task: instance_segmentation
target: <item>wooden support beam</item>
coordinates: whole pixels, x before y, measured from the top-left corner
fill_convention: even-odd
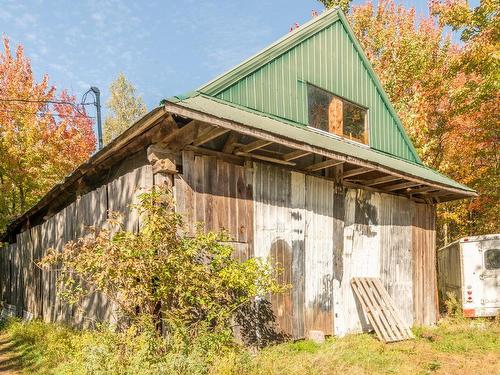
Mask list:
[[[258,140],[246,145],[239,148],[238,148],[237,152],[248,153],[255,150],[259,149],[273,143],[272,141],[262,140]]]
[[[147,149],[147,157],[149,161],[152,166],[154,174],[159,173],[171,174],[175,174],[178,172],[176,168],[176,157],[175,153],[172,153],[171,150],[160,146],[156,144],[151,144]]]
[[[234,155],[221,152],[201,147],[194,146],[190,145],[184,146],[184,150],[191,151],[202,155],[213,156],[217,157],[225,161],[235,164],[239,165],[243,165],[244,163],[244,159],[240,157]]]
[[[389,186],[384,188],[384,190],[389,191],[395,191],[412,187],[421,185],[421,183],[413,182],[405,182]]]
[[[330,159],[325,161],[313,164],[304,169],[309,172],[312,172],[320,170],[338,165],[345,163],[336,159]]]
[[[451,195],[451,193],[447,191],[436,191],[431,193],[425,194],[425,197],[432,197],[432,198],[445,196],[450,195]]]
[[[358,168],[354,169],[344,172],[343,177],[344,179],[362,174],[372,171],[372,169],[371,168],[361,167],[362,168]]]
[[[293,151],[283,155],[282,159],[286,161],[289,161],[297,159],[311,154],[311,152],[307,151],[300,150],[296,150],[294,151]]]
[[[366,181],[366,182],[363,183],[363,185],[368,186],[374,186],[379,185],[384,183],[396,181],[402,179],[400,178],[402,177],[389,175],[390,176],[385,176]]]
[[[229,135],[223,147],[222,152],[230,154],[232,154],[236,146],[236,142],[238,141],[239,135],[239,134],[233,131],[229,134]]]
[[[162,140],[159,144],[160,146],[167,147],[173,151],[177,151],[182,149],[187,145],[193,142],[209,125],[203,123],[196,120],[193,120],[176,131],[172,133]]]
[[[261,160],[289,166],[294,166],[297,164],[295,163],[276,158],[266,156],[262,155],[249,153],[245,152],[238,151],[234,153],[238,156],[240,156],[247,157]]]
[[[439,189],[435,188],[437,187],[426,186],[424,187],[423,187],[415,189],[411,189],[409,192],[411,194],[421,194],[439,190]]]
[[[151,141],[153,143],[161,142],[161,140],[165,138],[169,135],[178,130],[178,125],[171,114],[167,114],[163,120],[156,126],[157,131],[152,134]]]
[[[343,181],[342,184],[343,185],[346,187],[351,188],[361,189],[374,192],[384,193],[385,191],[378,189],[375,187],[371,187],[360,184],[347,181]]]
[[[195,146],[199,146],[212,140],[230,131],[231,130],[223,128],[219,128],[215,128],[209,129],[204,132],[198,137],[194,140],[193,145]]]

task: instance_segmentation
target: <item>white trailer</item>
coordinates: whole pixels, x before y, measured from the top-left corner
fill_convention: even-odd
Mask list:
[[[500,314],[500,234],[493,234],[462,238],[438,250],[437,258],[438,264],[438,287],[440,300],[443,304],[448,292],[454,293],[461,304],[465,317],[492,317]]]

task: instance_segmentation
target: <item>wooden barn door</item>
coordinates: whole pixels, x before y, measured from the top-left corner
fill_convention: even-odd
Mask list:
[[[289,171],[273,166],[255,163],[254,169],[254,247],[256,256],[270,257],[282,267],[281,281],[292,285],[291,289],[286,293],[271,297],[277,323],[283,332],[294,338],[306,337],[310,330],[319,330],[328,335],[333,334],[333,264],[335,237],[339,234],[335,227],[338,221],[334,214],[334,184],[327,180]]]

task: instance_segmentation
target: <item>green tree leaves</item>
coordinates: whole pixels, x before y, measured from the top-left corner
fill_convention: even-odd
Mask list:
[[[120,73],[115,81],[112,82],[109,88],[110,92],[110,97],[106,104],[111,114],[107,116],[104,122],[103,135],[104,144],[106,144],[131,126],[134,122],[147,113],[147,109],[141,97],[136,97],[136,91],[134,86],[128,81],[123,73]]]

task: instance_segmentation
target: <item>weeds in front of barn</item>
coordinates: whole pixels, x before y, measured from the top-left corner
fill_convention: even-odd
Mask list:
[[[272,346],[255,353],[239,347],[232,347],[209,358],[196,349],[196,343],[189,351],[166,353],[160,357],[151,358],[147,355],[149,346],[157,344],[147,337],[118,334],[105,326],[93,331],[76,331],[61,325],[44,323],[39,321],[24,323],[13,319],[3,326],[3,332],[14,342],[27,373],[48,374],[206,374],[287,374],[437,374],[460,373],[491,374],[498,373],[500,353],[500,321],[482,319],[468,320],[461,318],[442,319],[436,327],[414,327],[415,340],[389,344],[383,344],[370,334],[349,335],[341,338],[329,338],[323,345],[306,340]]]

